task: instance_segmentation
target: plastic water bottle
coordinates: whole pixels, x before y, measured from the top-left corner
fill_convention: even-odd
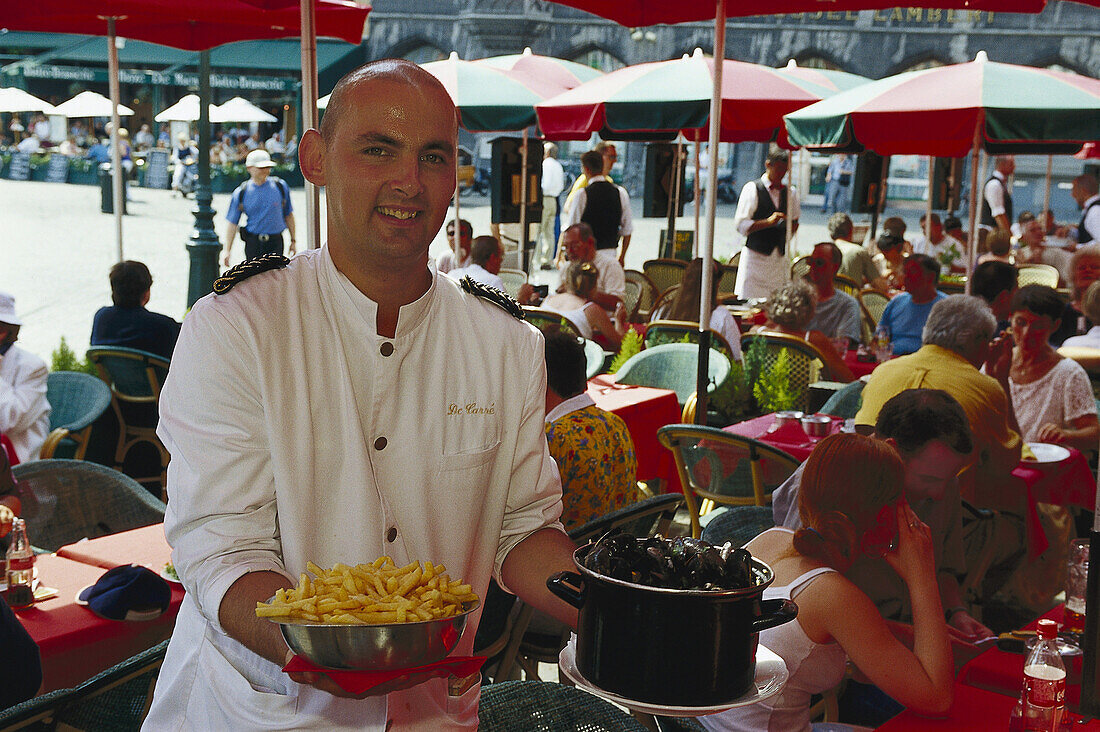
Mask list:
[[[7,563],[7,590],[5,598],[9,606],[16,608],[28,607],[34,603],[33,584],[34,554],[26,533],[26,524],[23,519],[15,518],[11,529],[11,541],[6,555]]]
[[[1024,666],[1024,680],[1020,703],[1023,724],[1022,729],[1031,732],[1059,732],[1065,708],[1066,671],[1058,649],[1057,624],[1053,620],[1043,619],[1038,622],[1038,638],[1035,647],[1031,651]]]

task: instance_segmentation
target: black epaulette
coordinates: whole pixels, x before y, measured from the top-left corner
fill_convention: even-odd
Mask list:
[[[263,255],[247,260],[231,268],[222,276],[215,280],[213,284],[213,290],[216,295],[221,295],[227,293],[238,283],[252,276],[265,271],[284,268],[289,264],[290,260],[281,254],[268,253]]]
[[[478,282],[467,275],[460,282],[462,289],[475,296],[492,302],[514,317],[520,320],[525,320],[523,310],[519,303],[504,292],[494,287]]]

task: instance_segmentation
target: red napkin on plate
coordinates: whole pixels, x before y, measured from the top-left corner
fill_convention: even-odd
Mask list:
[[[405,674],[414,673],[422,674],[426,673],[436,677],[454,676],[460,678],[469,676],[480,669],[486,658],[478,656],[472,657],[450,657],[434,663],[412,668],[387,671],[338,670],[320,667],[296,654],[283,668],[283,672],[316,672],[325,674],[344,691],[353,694],[360,694],[376,686]]]

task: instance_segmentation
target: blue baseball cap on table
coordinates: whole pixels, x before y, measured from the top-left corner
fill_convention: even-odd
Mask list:
[[[147,568],[134,565],[123,565],[112,569],[103,574],[95,584],[85,588],[78,593],[76,602],[85,605],[99,616],[113,620],[152,620],[164,613],[171,602],[171,589],[166,581]]]

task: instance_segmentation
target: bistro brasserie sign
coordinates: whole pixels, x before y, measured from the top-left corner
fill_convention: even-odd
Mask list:
[[[269,76],[251,76],[213,73],[211,77],[211,86],[215,88],[248,91],[273,91],[282,92],[295,91],[300,84],[299,80]],[[27,78],[91,82],[108,82],[107,70],[84,67],[42,64],[28,66],[22,69],[22,74]],[[194,87],[198,87],[198,74],[189,72],[178,72],[139,71],[120,69],[119,74],[120,81],[125,84]]]

